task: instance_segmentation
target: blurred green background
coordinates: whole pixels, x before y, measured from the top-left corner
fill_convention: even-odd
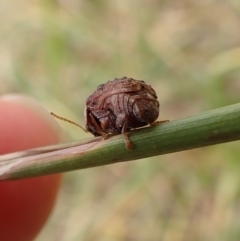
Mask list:
[[[153,86],[157,93],[161,104],[160,119],[178,119],[223,106],[240,102],[240,5],[238,0],[175,0],[144,0],[136,1],[119,0],[113,1],[53,0],[24,0],[12,1],[2,0],[0,10],[0,94],[16,92],[33,96],[50,110],[79,123],[84,124],[83,112],[86,98],[95,90],[98,85],[116,77],[126,76],[144,80]],[[114,240],[139,241],[236,240],[240,240],[240,164],[239,141],[225,144],[146,159],[68,173],[65,176],[52,217],[36,240],[80,241],[110,241]],[[60,123],[69,135],[69,140],[77,140],[91,137],[67,123]]]

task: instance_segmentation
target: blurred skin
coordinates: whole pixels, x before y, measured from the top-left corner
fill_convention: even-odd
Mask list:
[[[0,181],[0,241],[29,241],[34,239],[41,229],[49,216],[54,204],[61,180],[61,174],[52,175],[13,181]],[[63,134],[58,124],[42,106],[30,98],[17,95],[8,95],[0,98],[0,154],[4,154],[58,143],[63,139]]]

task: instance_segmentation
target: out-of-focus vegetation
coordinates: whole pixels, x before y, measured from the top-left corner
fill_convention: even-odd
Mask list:
[[[126,76],[144,80],[156,89],[161,105],[160,119],[176,119],[240,101],[240,6],[237,0],[211,1],[182,0],[178,1],[134,0],[100,1],[64,0],[12,1],[2,0],[0,10],[0,94],[15,92],[27,94],[36,98],[52,111],[82,124],[85,99],[101,84],[112,78]],[[225,144],[148,159],[79,171],[66,174],[53,215],[36,241],[50,240],[67,241],[120,240],[138,241],[227,240],[240,240],[240,163],[239,142]],[[62,123],[71,140],[83,139],[90,136],[70,125]]]

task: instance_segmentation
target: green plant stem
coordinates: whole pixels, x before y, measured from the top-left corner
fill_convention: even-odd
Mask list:
[[[86,141],[68,144],[63,144],[52,147],[41,148],[34,150],[2,156],[0,158],[0,179],[16,179],[49,174],[93,167],[122,162],[180,151],[207,146],[215,144],[233,141],[240,139],[240,104],[233,105],[217,109],[184,119],[166,122],[162,124],[146,128],[136,130],[129,133],[130,139],[133,145],[133,150],[126,150],[123,135],[112,136],[106,140],[101,140],[101,138],[92,138]]]

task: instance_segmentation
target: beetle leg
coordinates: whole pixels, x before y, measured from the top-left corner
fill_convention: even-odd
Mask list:
[[[104,140],[109,139],[107,138],[111,135],[107,133],[104,133],[102,136],[102,140]]]
[[[102,135],[103,139],[107,139],[105,138],[104,138],[107,134],[104,132],[103,131],[99,125],[96,121],[92,114],[90,112],[89,115],[92,123],[96,129],[99,134]]]
[[[169,120],[165,120],[161,121],[156,121],[152,123],[150,123],[150,126],[154,126],[162,124],[166,122],[169,122]]]
[[[125,121],[122,128],[121,132],[124,136],[124,140],[126,145],[126,148],[129,150],[133,148],[133,146],[131,142],[127,133],[128,123],[129,122]]]

